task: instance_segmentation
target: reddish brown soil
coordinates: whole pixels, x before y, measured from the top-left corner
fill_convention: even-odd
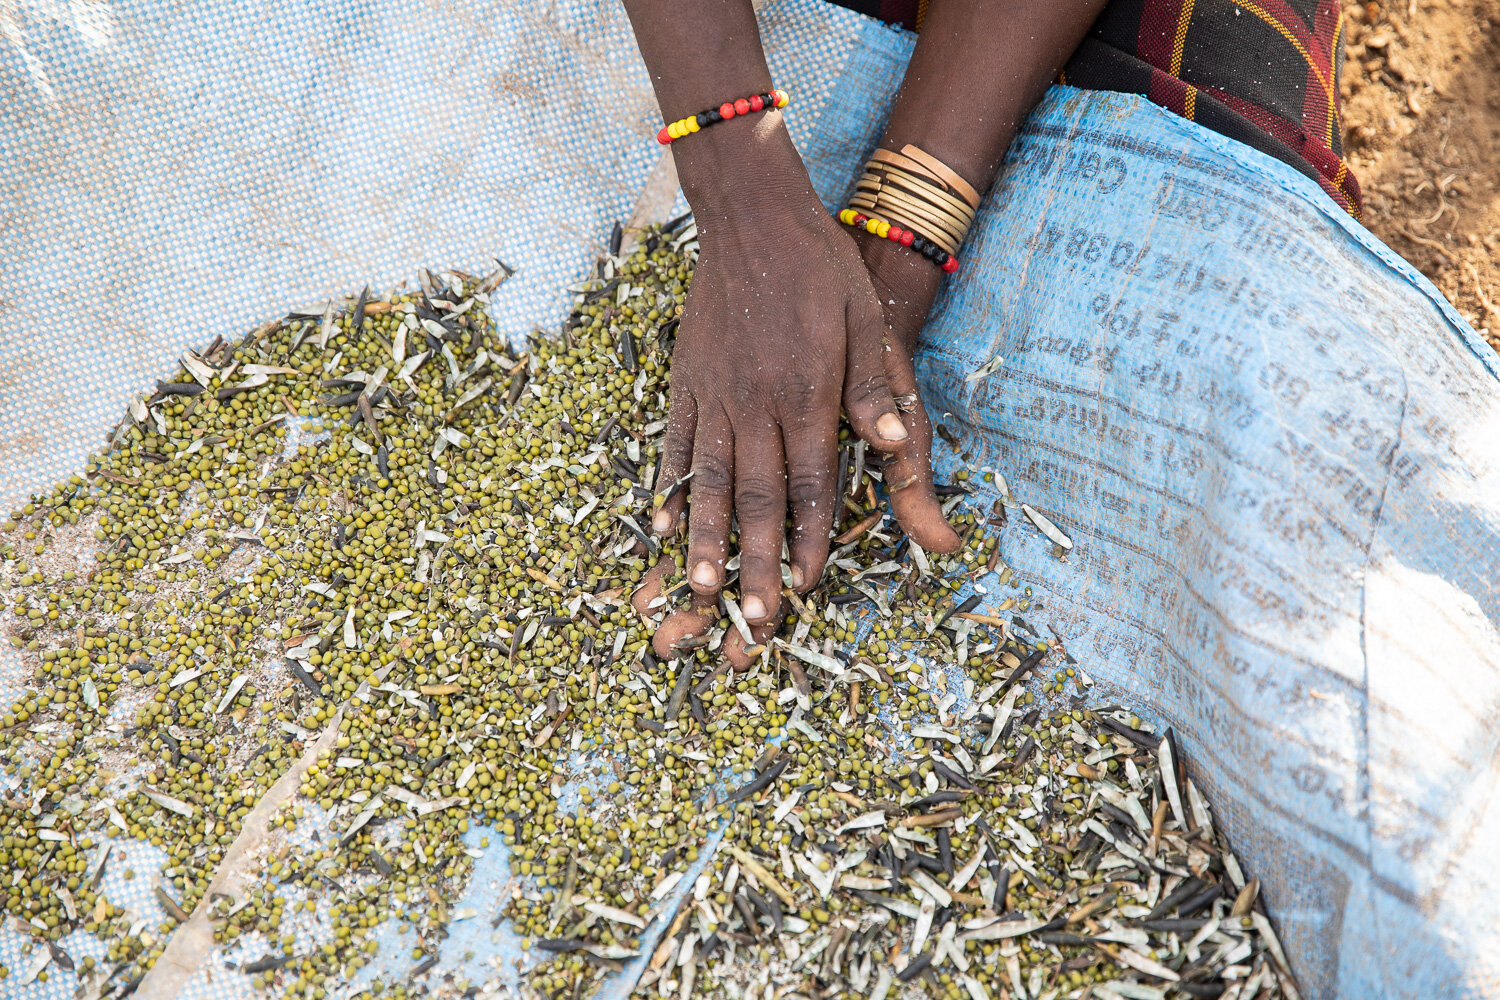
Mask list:
[[[1345,3],[1349,29],[1343,89],[1346,155],[1365,192],[1365,225],[1425,273],[1492,344],[1500,349],[1500,0],[1394,0],[1390,2]]]

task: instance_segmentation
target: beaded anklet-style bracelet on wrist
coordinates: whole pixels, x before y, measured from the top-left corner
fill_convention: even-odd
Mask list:
[[[964,242],[981,201],[980,193],[941,160],[910,143],[897,152],[877,147],[869,159],[846,208],[838,217],[846,224],[859,226],[884,238],[896,240],[932,259],[950,274],[958,269],[956,253]]]
[[[921,254],[940,266],[943,271],[952,274],[960,268],[958,258],[931,240],[909,229],[903,228],[881,219],[869,216],[852,208],[847,208],[838,213],[838,220],[844,224],[862,229],[881,238],[890,240]]]
[[[697,132],[702,128],[739,116],[774,108],[784,108],[789,102],[788,94],[781,90],[774,90],[767,93],[752,95],[732,101],[671,123],[659,130],[657,137],[659,143],[666,145],[678,138]]]

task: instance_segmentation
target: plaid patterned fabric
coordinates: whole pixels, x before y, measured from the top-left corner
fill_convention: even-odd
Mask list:
[[[931,0],[832,0],[838,5],[909,30],[920,30],[921,21]]]
[[[1343,19],[1338,0],[1111,0],[1063,73],[1063,82],[1083,88],[1137,93],[1174,112],[1286,162],[1316,180],[1335,202],[1358,219],[1361,209],[1360,187],[1343,160],[1339,101],[1343,51]]]
[[[1169,110],[1281,160],[1317,181],[1336,203],[1358,219],[1362,205],[1359,185],[1342,159],[1339,82],[1343,58],[1343,22],[1338,0],[1111,0],[1063,72],[1062,82],[1081,88],[1136,93]],[[907,28],[917,29],[930,0],[834,0],[842,5]]]

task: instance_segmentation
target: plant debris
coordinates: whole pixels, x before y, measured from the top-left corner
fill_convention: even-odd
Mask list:
[[[1297,995],[1255,881],[1246,879],[1166,735],[1117,706],[1090,706],[1089,680],[1072,665],[1046,674],[1048,647],[1021,617],[1029,600],[959,488],[943,491],[965,546],[952,557],[920,552],[901,535],[880,492],[881,460],[843,431],[839,472],[841,516],[828,573],[817,591],[792,599],[782,632],[743,673],[723,669],[717,650],[743,623],[732,577],[713,627],[673,660],[658,659],[648,643],[656,621],[687,602],[681,539],[655,539],[642,527],[675,484],[655,482],[666,417],[668,359],[695,258],[692,228],[653,229],[627,257],[605,257],[558,338],[533,337],[522,351],[497,338],[485,301],[506,275],[419,274],[419,289],[334,302],[184,355],[182,370],[138,398],[87,470],[19,509],[0,533],[0,624],[33,672],[26,692],[0,714],[0,861],[14,874],[0,894],[6,913],[33,935],[35,962],[0,974],[39,978],[76,963],[54,944],[79,928],[107,942],[104,961],[84,957],[71,972],[96,996],[125,996],[144,980],[183,922],[207,918],[239,974],[276,996],[584,996],[628,966],[642,995],[727,997],[1260,998]],[[436,978],[450,924],[476,914],[454,909],[488,843],[478,832],[504,839],[512,877],[492,903],[526,948],[519,981]],[[107,899],[99,878],[117,843],[157,844],[165,854],[159,923]],[[208,893],[255,805],[287,774],[299,787],[256,844],[261,875],[241,893]],[[645,620],[629,599],[658,556],[676,565]],[[405,935],[405,964],[380,962],[378,931],[395,922]],[[1061,547],[1072,543],[1029,506],[1025,514]]]

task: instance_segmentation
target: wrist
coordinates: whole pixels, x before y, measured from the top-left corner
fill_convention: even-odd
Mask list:
[[[930,260],[901,245],[860,230],[855,236],[861,254],[891,325],[892,331],[910,354],[915,350],[917,336],[941,286],[944,273]]]
[[[806,210],[809,204],[819,205],[806,169],[788,134],[780,110],[770,110],[718,123],[673,143],[671,148],[681,188],[698,222],[700,234],[713,229],[715,220],[728,219],[749,202],[754,204],[757,217],[784,212],[794,216]]]
[[[903,293],[914,301],[929,303],[935,298],[945,274],[934,262],[906,247],[863,230],[857,230],[855,236],[862,257],[870,273],[891,291]]]

